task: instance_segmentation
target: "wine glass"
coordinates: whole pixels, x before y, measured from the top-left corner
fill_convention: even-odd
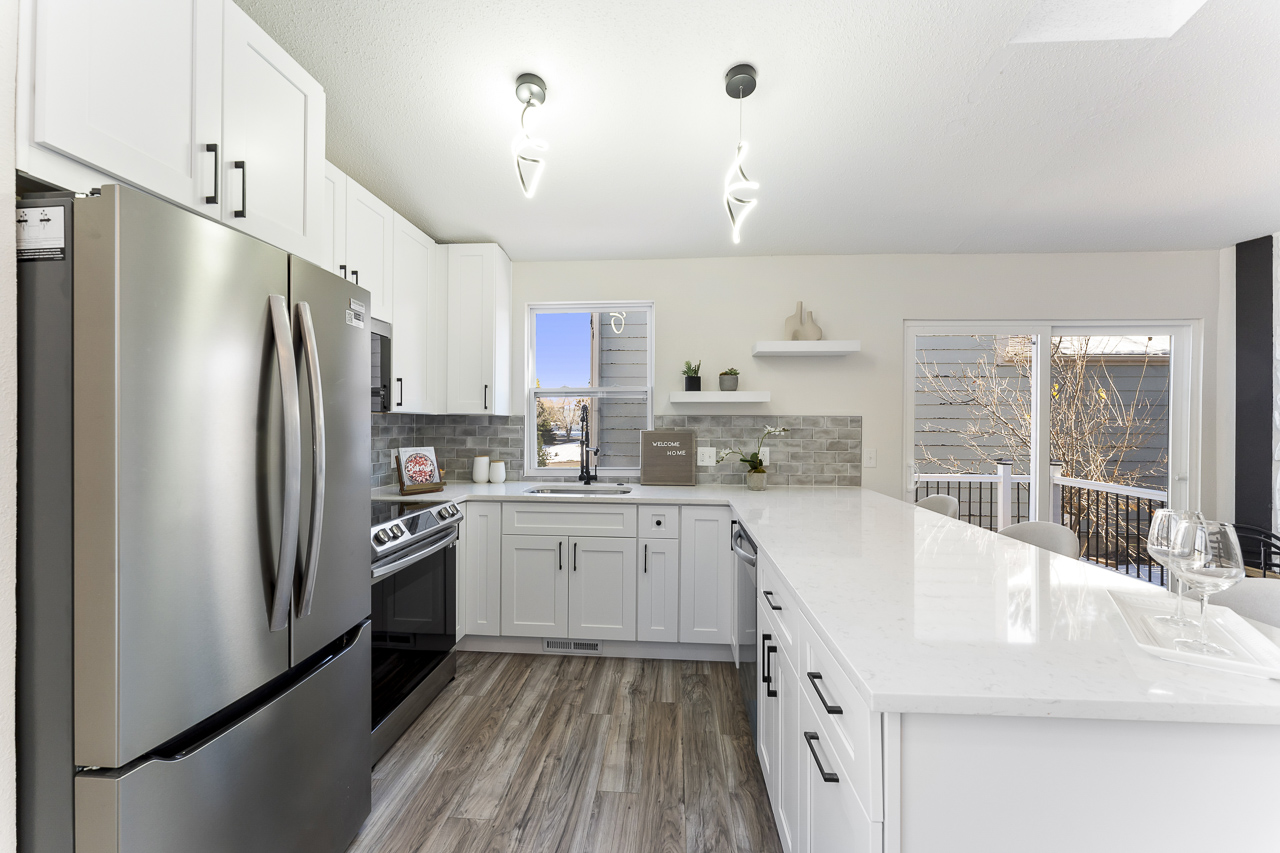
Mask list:
[[[1201,603],[1198,638],[1175,638],[1175,647],[1185,651],[1209,655],[1230,655],[1229,651],[1208,640],[1207,608],[1209,595],[1229,588],[1245,577],[1244,560],[1233,525],[1223,522],[1201,520],[1184,522],[1175,533],[1175,538],[1193,534],[1195,556],[1180,568],[1181,577],[1186,585],[1199,594]]]
[[[1177,628],[1192,627],[1197,623],[1184,615],[1184,586],[1179,569],[1193,558],[1195,539],[1194,528],[1188,527],[1181,537],[1178,536],[1179,526],[1187,522],[1204,522],[1203,518],[1199,512],[1161,508],[1151,516],[1147,541],[1147,549],[1152,558],[1166,569],[1170,584],[1176,581],[1176,609],[1173,615],[1156,617],[1156,621]]]

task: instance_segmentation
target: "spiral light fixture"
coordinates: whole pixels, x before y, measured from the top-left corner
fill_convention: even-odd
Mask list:
[[[546,86],[543,80],[536,75],[527,73],[519,76],[516,81],[516,96],[524,105],[520,115],[520,131],[512,142],[512,150],[518,179],[525,197],[530,199],[534,196],[546,162],[540,155],[548,149],[544,141],[531,137],[526,126],[526,117],[530,110],[545,103]]]
[[[758,204],[758,198],[745,198],[741,195],[744,190],[758,190],[759,184],[749,179],[742,167],[748,148],[742,137],[742,101],[756,89],[756,71],[751,65],[743,64],[732,67],[726,74],[726,94],[739,101],[739,139],[734,159],[725,177],[723,199],[731,223],[733,243],[739,244],[742,225],[748,215]]]

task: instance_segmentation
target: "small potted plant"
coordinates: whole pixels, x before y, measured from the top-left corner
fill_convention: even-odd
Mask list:
[[[746,476],[747,489],[756,491],[765,490],[767,472],[761,457],[764,441],[769,437],[787,432],[788,428],[776,428],[766,425],[758,442],[756,451],[749,454],[737,448],[729,448],[719,455],[717,464],[730,456],[737,455],[740,461],[749,467]]]
[[[682,373],[685,378],[684,382],[686,391],[701,391],[701,379],[700,374],[701,360],[696,365],[686,359]]]
[[[719,387],[721,391],[737,391],[739,371],[735,368],[730,367],[723,371],[719,375]]]

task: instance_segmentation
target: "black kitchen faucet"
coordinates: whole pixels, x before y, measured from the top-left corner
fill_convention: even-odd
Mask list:
[[[580,421],[580,472],[577,478],[587,485],[598,479],[598,455],[601,450],[597,447],[590,447],[590,440],[589,411],[588,406],[584,401],[581,408]],[[597,458],[597,474],[592,474],[590,467],[590,461],[589,452],[595,454]]]

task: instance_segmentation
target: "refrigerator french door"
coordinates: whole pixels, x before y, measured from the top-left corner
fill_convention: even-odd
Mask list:
[[[107,185],[99,195],[74,202],[72,403],[74,674],[74,828],[76,852],[343,851],[369,811],[370,631],[366,527],[370,430],[365,394],[370,368],[365,291],[264,243],[131,189]]]

